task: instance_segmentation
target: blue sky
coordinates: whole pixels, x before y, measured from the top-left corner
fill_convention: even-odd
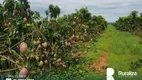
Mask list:
[[[37,11],[39,11],[43,17],[45,15],[44,11],[48,9],[49,4],[51,4],[58,5],[61,9],[61,16],[65,14],[69,14],[75,12],[75,9],[81,9],[79,8],[83,7],[87,6],[90,12],[94,15],[101,15],[106,18],[107,21],[109,22],[113,22],[119,18],[120,16],[124,16],[129,14],[132,10],[136,10],[140,12],[142,12],[142,0],[28,0],[30,1],[32,10]],[[1,3],[4,0],[0,0]]]

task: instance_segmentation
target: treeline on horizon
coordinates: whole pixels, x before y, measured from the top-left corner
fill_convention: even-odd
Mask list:
[[[127,16],[121,17],[113,24],[116,28],[117,29],[123,31],[125,31],[137,33],[142,32],[142,14],[141,12],[139,16],[138,13],[138,11],[135,10],[133,11]]]

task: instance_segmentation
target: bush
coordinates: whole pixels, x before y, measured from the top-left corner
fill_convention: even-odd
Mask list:
[[[81,58],[81,53],[77,50],[79,42],[88,41],[95,38],[94,36],[98,36],[106,27],[106,20],[101,16],[94,16],[92,17],[91,13],[86,9],[88,8],[82,8],[75,13],[67,15],[62,16],[64,17],[59,17],[60,12],[60,8],[57,6],[50,5],[48,10],[45,11],[47,17],[41,18],[39,12],[33,11],[30,8],[29,2],[26,0],[4,0],[4,4],[0,4],[0,57],[0,69],[4,70],[5,73],[5,69],[12,69],[14,73],[17,72],[15,69],[19,69],[19,70],[25,67],[31,74],[31,75],[35,73],[53,70],[55,71],[70,67],[71,65],[75,65],[79,63]],[[13,6],[16,5],[15,7]]]
[[[116,29],[124,31],[129,31],[130,32],[137,33],[141,32],[142,28],[142,22],[141,24],[142,20],[142,14],[141,12],[139,17],[138,14],[138,12],[137,11],[133,11],[128,15],[130,16],[121,17],[113,24],[116,28]]]

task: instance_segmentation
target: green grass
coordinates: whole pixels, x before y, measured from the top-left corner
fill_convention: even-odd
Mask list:
[[[103,33],[95,44],[95,46],[91,49],[93,50],[89,52],[88,56],[92,58],[95,58],[93,59],[97,61],[99,60],[99,56],[102,56],[104,52],[108,52],[108,63],[110,64],[109,68],[110,67],[114,68],[116,72],[118,71],[122,71],[126,72],[130,71],[130,68],[131,62],[135,61],[139,59],[142,59],[142,44],[138,43],[142,40],[141,39],[139,36],[132,35],[132,34],[128,32],[124,32],[116,30],[114,26],[109,25],[108,27]],[[140,68],[134,71],[138,72],[138,75],[142,75],[142,68]],[[93,52],[95,50],[98,52]],[[116,76],[118,75],[116,74],[115,74]]]
[[[111,26],[109,26],[109,29],[112,31],[107,30],[106,33],[110,35],[111,35],[112,40],[109,41],[110,44],[108,44],[112,47],[109,49],[109,53],[108,57],[109,56],[108,60],[111,66],[112,67],[119,71],[119,70],[124,71],[128,71],[130,70],[130,66],[131,62],[136,61],[138,59],[142,59],[142,45],[139,44],[139,37],[137,36],[135,36],[128,32],[123,32],[116,30]],[[137,70],[136,71],[140,74],[142,74],[141,69]]]

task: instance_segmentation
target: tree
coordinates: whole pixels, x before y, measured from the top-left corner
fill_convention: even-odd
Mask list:
[[[57,6],[55,6],[54,9],[54,15],[55,13],[54,17],[57,18],[58,15],[59,17],[60,12],[60,8]]]
[[[58,15],[59,17],[60,12],[60,8],[57,6],[55,6],[51,4],[49,6],[50,18],[57,18]]]
[[[140,17],[142,20],[142,13],[140,13]]]
[[[142,14],[141,12],[140,16],[138,16],[138,12],[134,10],[135,11],[132,11],[129,15],[129,16],[122,17],[117,20],[114,24],[115,27],[119,30],[133,32],[137,32],[141,30],[142,29],[141,26]]]
[[[85,8],[81,8],[80,10],[77,10],[76,15],[80,18],[82,23],[85,22],[86,22],[91,19],[91,14],[88,10],[86,6]]]
[[[129,16],[132,18],[130,19],[136,19],[136,18],[138,15],[137,16],[138,12],[139,11],[135,11],[135,10],[131,12]]]

